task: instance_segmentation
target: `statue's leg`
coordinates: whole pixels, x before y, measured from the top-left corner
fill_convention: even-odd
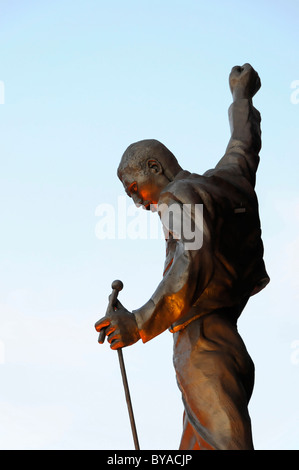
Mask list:
[[[200,449],[231,450],[244,450],[253,449],[251,429],[251,422],[248,412],[248,403],[252,392],[254,377],[254,366],[235,325],[227,321],[224,316],[211,314],[203,318],[196,320],[179,332],[175,333],[174,360],[178,384],[181,391],[186,413],[184,430],[181,443],[181,449],[190,447]]]
[[[193,427],[190,422],[186,413],[184,411],[183,426],[183,431],[181,440],[179,448],[181,450],[215,450],[208,443],[204,441],[204,439],[195,432]]]

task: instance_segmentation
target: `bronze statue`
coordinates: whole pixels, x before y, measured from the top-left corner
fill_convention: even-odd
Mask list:
[[[179,449],[232,450],[250,450],[254,449],[248,405],[254,385],[254,365],[237,330],[237,320],[250,297],[265,287],[269,281],[263,259],[263,251],[257,197],[254,189],[261,145],[260,114],[253,106],[252,99],[261,86],[258,74],[249,64],[232,68],[229,81],[233,102],[229,109],[231,136],[225,154],[214,168],[200,175],[183,170],[174,155],[161,143],[155,140],[144,140],[130,145],[123,155],[118,170],[118,175],[127,193],[137,205],[157,210],[162,220],[160,207],[178,207],[203,205],[202,242],[196,249],[186,247],[188,242],[183,233],[174,233],[173,224],[166,228],[166,259],[163,277],[155,292],[145,305],[132,312],[127,311],[118,300],[111,312],[94,325],[98,332],[104,331],[113,350],[132,345],[140,339],[145,343],[168,329],[173,333],[174,345],[174,367],[185,410],[183,432]]]

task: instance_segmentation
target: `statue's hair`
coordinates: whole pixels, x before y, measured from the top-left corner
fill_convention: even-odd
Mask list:
[[[148,139],[146,140],[142,140],[132,144],[127,148],[122,157],[118,169],[118,175],[120,179],[124,170],[130,168],[137,170],[139,169],[143,171],[147,170],[146,164],[148,160],[153,159],[157,160],[162,166],[165,171],[169,165],[180,167],[176,158],[172,153],[165,145],[158,141],[154,139]]]

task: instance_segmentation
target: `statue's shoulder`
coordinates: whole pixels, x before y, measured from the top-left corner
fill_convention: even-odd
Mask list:
[[[185,204],[190,204],[201,203],[206,192],[205,185],[205,177],[194,173],[184,172],[184,174],[176,178],[165,187],[161,194],[160,198],[162,202],[168,203],[172,200]]]

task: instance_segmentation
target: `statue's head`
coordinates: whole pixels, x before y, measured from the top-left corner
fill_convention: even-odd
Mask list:
[[[156,140],[144,140],[131,144],[124,153],[118,168],[118,177],[122,182],[127,193],[134,201],[137,206],[142,206],[148,210],[153,206],[157,205],[161,191],[172,181],[178,172],[182,170],[175,157],[163,144]]]

